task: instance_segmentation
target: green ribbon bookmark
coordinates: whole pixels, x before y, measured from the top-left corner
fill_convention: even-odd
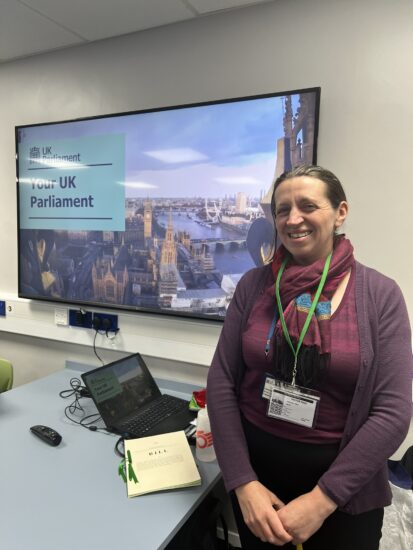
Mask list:
[[[125,472],[125,459],[122,459],[118,467],[118,475],[122,477],[123,481],[126,483],[127,480]]]
[[[127,463],[128,475],[129,481],[133,481],[134,483],[138,483],[138,480],[134,471],[132,463],[131,455],[129,449],[127,452]],[[118,475],[122,477],[122,478],[125,483],[127,482],[125,457],[124,459],[122,459],[118,467]]]
[[[128,469],[128,475],[129,481],[133,481],[134,483],[138,483],[138,480],[134,471],[132,463],[131,455],[129,450],[127,451]]]

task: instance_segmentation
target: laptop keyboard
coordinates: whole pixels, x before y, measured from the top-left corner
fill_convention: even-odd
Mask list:
[[[139,414],[137,418],[130,419],[122,425],[122,429],[139,437],[143,436],[165,418],[188,409],[188,403],[184,400],[164,393],[155,403]]]

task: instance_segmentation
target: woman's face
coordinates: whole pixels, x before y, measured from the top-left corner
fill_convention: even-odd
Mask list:
[[[281,242],[294,258],[297,263],[303,265],[308,265],[322,258],[326,258],[332,249],[334,232],[345,220],[348,209],[347,203],[343,200],[335,210],[326,194],[326,183],[316,178],[308,176],[300,176],[285,180],[275,190],[276,226]]]

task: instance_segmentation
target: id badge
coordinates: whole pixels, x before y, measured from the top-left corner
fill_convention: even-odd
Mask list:
[[[312,428],[314,427],[317,416],[320,399],[319,392],[295,385],[293,385],[275,379],[274,382],[268,404],[267,414],[269,417]]]
[[[271,396],[272,390],[275,386],[276,380],[274,376],[266,372],[264,382],[261,394],[261,397],[267,400],[269,400]]]

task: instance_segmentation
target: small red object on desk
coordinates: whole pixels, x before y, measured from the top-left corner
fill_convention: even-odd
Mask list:
[[[201,389],[203,390],[195,391],[193,392],[193,396],[197,404],[200,408],[205,408],[206,400],[206,389]]]

